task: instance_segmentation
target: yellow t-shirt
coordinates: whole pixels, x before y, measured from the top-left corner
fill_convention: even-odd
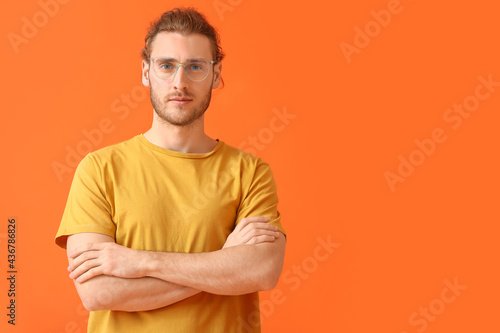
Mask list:
[[[127,141],[104,148],[89,154],[82,160],[76,170],[67,203],[55,241],[57,245],[65,248],[68,235],[85,232],[95,232],[113,237],[117,244],[140,250],[190,253],[207,252],[221,249],[227,237],[243,217],[265,216],[284,233],[277,208],[278,201],[275,181],[268,164],[249,154],[220,142],[211,152],[203,154],[182,153],[162,148],[151,143],[141,134]],[[260,332],[259,300],[258,292],[237,296],[223,296],[203,292],[166,307],[146,312],[96,311],[90,313],[88,332],[135,332]]]

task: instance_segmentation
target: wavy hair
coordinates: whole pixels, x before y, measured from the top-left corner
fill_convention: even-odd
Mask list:
[[[145,38],[145,46],[141,52],[142,58],[149,63],[152,45],[158,33],[163,32],[177,32],[186,35],[193,33],[197,33],[207,36],[211,44],[213,59],[215,63],[219,63],[223,59],[225,55],[220,45],[220,36],[214,27],[209,24],[205,16],[192,7],[181,7],[179,8],[175,8],[162,14],[159,18],[152,22]]]

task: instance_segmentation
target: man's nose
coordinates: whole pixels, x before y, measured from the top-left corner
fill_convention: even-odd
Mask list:
[[[175,75],[174,75],[172,84],[174,88],[181,90],[182,89],[186,89],[188,86],[188,81],[189,79],[186,74],[185,67],[182,65],[178,65],[178,67]]]

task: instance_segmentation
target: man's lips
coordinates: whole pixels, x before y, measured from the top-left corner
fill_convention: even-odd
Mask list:
[[[167,101],[180,102],[187,102],[192,100],[193,99],[185,98],[172,98]]]
[[[192,100],[188,98],[172,98],[167,101],[177,105],[185,105],[191,102]]]

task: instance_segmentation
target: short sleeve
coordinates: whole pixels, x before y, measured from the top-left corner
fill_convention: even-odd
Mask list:
[[[67,237],[73,234],[87,232],[101,233],[109,236],[115,238],[116,226],[112,219],[112,208],[107,197],[101,170],[94,156],[90,153],[82,160],[76,169],[61,222],[55,239],[55,243],[62,248],[66,248]]]
[[[286,235],[285,231],[281,224],[281,216],[278,210],[278,203],[277,188],[271,169],[268,164],[259,159],[249,186],[241,203],[237,213],[236,225],[245,217],[260,216],[267,217],[271,220],[269,223],[278,227],[279,231]]]

